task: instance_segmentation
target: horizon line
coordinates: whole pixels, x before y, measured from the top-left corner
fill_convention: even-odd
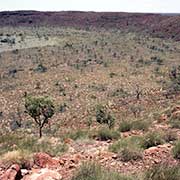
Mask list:
[[[48,12],[50,13],[57,12],[55,13],[60,12],[83,12],[81,13],[85,12],[84,13],[88,12],[95,13],[129,13],[144,14],[180,14],[180,12],[147,12],[131,11],[100,11],[86,10],[88,11],[84,10],[57,10],[59,11],[55,10],[54,11],[52,10],[35,10],[31,9],[33,10],[28,9],[30,10],[24,9],[25,10],[19,9],[15,10],[0,10],[0,14],[2,12],[29,12],[27,11],[32,12],[45,12],[43,13]]]

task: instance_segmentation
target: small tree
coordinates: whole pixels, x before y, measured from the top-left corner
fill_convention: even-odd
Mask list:
[[[96,108],[96,121],[101,124],[107,124],[109,128],[112,128],[114,125],[115,121],[114,117],[110,114],[104,106],[100,105],[99,104]]]
[[[49,118],[51,118],[54,114],[54,107],[52,102],[49,98],[45,97],[39,97],[27,96],[25,100],[25,107],[27,112],[35,121],[38,124],[39,128],[39,136],[41,139],[42,135],[42,129],[44,126],[44,125],[48,123]]]

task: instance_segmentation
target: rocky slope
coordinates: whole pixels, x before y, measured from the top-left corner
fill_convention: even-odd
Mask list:
[[[131,31],[138,31],[143,32],[141,31],[147,32],[154,36],[165,38],[171,38],[180,41],[180,14],[149,14],[133,13],[111,12],[81,12],[75,11],[49,12],[25,11],[15,11],[13,12],[0,12],[0,26],[43,26],[56,26],[65,27],[88,28],[116,28]]]

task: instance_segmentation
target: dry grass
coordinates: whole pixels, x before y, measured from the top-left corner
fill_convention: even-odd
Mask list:
[[[6,166],[9,166],[16,163],[20,165],[22,167],[27,165],[25,164],[29,164],[31,163],[32,165],[33,160],[33,156],[31,152],[23,150],[13,150],[15,151],[10,151],[6,153],[1,156],[0,161],[2,163]]]
[[[0,62],[1,60],[0,71],[0,88],[1,92],[0,97],[0,122],[0,141],[1,145],[0,154],[2,155],[10,151],[16,151],[15,156],[18,156],[19,149],[32,152],[43,151],[55,155],[66,150],[66,146],[60,142],[65,137],[80,141],[90,136],[91,132],[95,132],[95,136],[102,140],[112,139],[115,140],[120,137],[116,133],[120,123],[120,132],[131,131],[127,132],[134,137],[134,132],[142,133],[142,137],[137,140],[132,138],[122,139],[116,142],[110,147],[111,151],[118,153],[126,160],[138,159],[136,157],[141,157],[142,147],[147,148],[166,142],[174,141],[176,137],[173,133],[169,133],[165,136],[151,133],[152,129],[156,128],[158,118],[163,114],[167,115],[168,119],[158,124],[159,129],[164,126],[169,129],[168,122],[171,117],[170,107],[180,101],[180,95],[173,96],[166,94],[167,86],[170,83],[169,70],[174,65],[178,66],[179,62],[180,43],[168,40],[164,40],[141,35],[137,33],[124,32],[116,30],[104,30],[100,31],[92,30],[88,31],[71,29],[38,27],[40,28],[25,28],[21,27],[13,29],[6,28],[0,28],[0,32],[5,32],[16,38],[16,43],[12,46],[5,44],[1,45]],[[59,144],[54,145],[47,140],[40,142],[33,136],[38,134],[38,130],[32,119],[25,113],[24,102],[24,96],[26,93],[30,95],[47,96],[52,97],[56,110],[55,114],[48,125],[43,129],[43,134],[49,138],[52,137],[59,139]],[[106,107],[108,113],[113,115],[115,120],[114,129],[110,130],[105,129],[98,131],[103,125],[96,123],[96,108],[99,103]],[[19,34],[23,32],[24,41],[19,42],[20,38]],[[18,134],[19,138],[8,133],[12,131]],[[137,92],[141,92],[139,96]],[[174,122],[178,122],[177,118]]]

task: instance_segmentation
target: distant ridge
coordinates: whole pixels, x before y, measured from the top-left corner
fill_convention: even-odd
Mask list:
[[[180,14],[168,14],[139,13],[112,12],[94,12],[72,11],[49,12],[29,11],[4,11],[0,13],[0,27],[7,26],[28,26],[32,27],[37,26],[53,26],[68,27],[83,28],[81,29],[90,28],[106,28],[104,29],[115,28],[122,29],[132,31],[145,32],[150,34],[153,36],[163,38],[168,38],[173,39],[180,42]]]

